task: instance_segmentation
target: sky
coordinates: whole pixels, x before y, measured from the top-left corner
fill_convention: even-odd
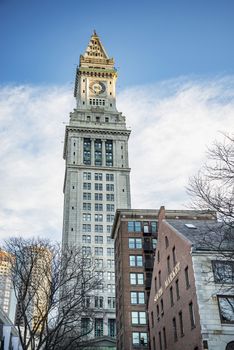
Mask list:
[[[54,239],[61,239],[62,226],[64,162],[62,156],[64,129],[69,120],[69,113],[75,106],[73,91],[76,66],[95,28],[109,56],[114,57],[119,76],[117,84],[117,107],[127,117],[127,124],[132,131],[129,143],[129,155],[131,170],[132,208],[158,208],[163,205],[170,209],[189,208],[189,200],[186,190],[189,177],[195,175],[206,159],[206,151],[215,139],[223,140],[222,132],[233,132],[234,108],[234,2],[230,0],[207,0],[121,1],[114,3],[104,0],[100,2],[96,1],[62,0],[0,0],[0,158],[1,162],[0,177],[0,239],[16,234],[45,236]]]

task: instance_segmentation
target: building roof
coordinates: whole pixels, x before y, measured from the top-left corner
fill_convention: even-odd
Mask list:
[[[206,220],[191,220],[171,219],[167,219],[166,222],[171,226],[185,238],[190,241],[192,245],[195,250],[209,251],[218,250],[227,251],[234,250],[234,231],[233,227],[224,224],[216,221]]]

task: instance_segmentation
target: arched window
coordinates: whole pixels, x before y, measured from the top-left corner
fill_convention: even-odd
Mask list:
[[[232,341],[228,343],[226,347],[226,350],[234,350],[234,341]]]
[[[169,241],[167,236],[165,236],[165,243],[166,249],[169,245]]]

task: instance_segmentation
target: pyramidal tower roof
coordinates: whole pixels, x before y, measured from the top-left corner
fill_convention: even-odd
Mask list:
[[[114,60],[108,56],[107,52],[102,44],[100,39],[95,30],[94,30],[84,54],[80,56],[80,65],[82,65],[82,63],[94,63],[106,65],[112,65],[114,64]]]

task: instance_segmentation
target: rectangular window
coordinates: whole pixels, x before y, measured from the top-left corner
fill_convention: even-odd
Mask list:
[[[114,181],[114,174],[106,174],[106,181]]]
[[[87,138],[84,138],[83,147],[83,163],[86,165],[91,165],[91,139]]]
[[[128,221],[128,232],[141,232],[141,222],[137,221]]]
[[[96,139],[94,143],[95,153],[95,165],[100,166],[102,165],[102,144],[101,140],[97,139],[97,141]]]
[[[91,243],[91,236],[89,235],[82,235],[82,243]]]
[[[137,273],[131,272],[130,275],[130,284],[133,285],[140,284],[138,285],[143,285],[144,283],[144,274],[142,273]]]
[[[94,329],[95,337],[99,337],[103,336],[103,319],[101,318],[95,318],[94,327]]]
[[[141,249],[142,247],[142,239],[140,238],[129,238],[129,249]]]
[[[115,273],[111,271],[108,271],[107,274],[107,280],[114,280],[115,278]]]
[[[195,320],[193,307],[193,303],[191,302],[189,305],[189,312],[190,316],[191,328],[194,328],[195,326]]]
[[[95,252],[94,250],[95,254],[95,255],[100,256],[104,255],[103,254],[103,248],[101,247],[95,247]]]
[[[92,328],[91,325],[90,319],[88,318],[82,318],[81,321],[81,329],[82,335],[85,335],[89,333]]]
[[[95,296],[94,300],[94,304],[95,308],[103,308],[103,297],[101,296]]]
[[[153,222],[152,220],[151,225],[152,233],[157,233],[157,222]]]
[[[82,249],[82,254],[85,255],[90,255],[91,253],[91,247],[87,246],[83,246]]]
[[[113,193],[114,189],[114,184],[106,184],[106,191],[112,191]]]
[[[103,199],[103,194],[101,193],[95,193],[95,201],[102,201]]]
[[[108,259],[107,262],[107,267],[110,268],[114,268],[114,260],[112,259]]]
[[[95,225],[95,233],[103,233],[103,225]]]
[[[145,325],[146,323],[146,312],[132,311],[131,313],[131,317],[132,325]]]
[[[114,309],[115,307],[115,298],[113,297],[108,297],[107,301],[108,307],[109,308]]]
[[[133,292],[134,291],[130,292],[131,296],[131,304],[145,304],[145,296],[144,292],[139,292],[135,291]]]
[[[83,189],[86,190],[91,190],[91,183],[84,182],[83,185]]]
[[[129,258],[129,262],[130,266],[134,267],[132,266],[142,267],[143,265],[143,259],[142,255],[130,255]]]
[[[107,291],[110,293],[115,293],[115,285],[113,284],[108,284],[107,287]]]
[[[89,213],[83,213],[83,221],[91,221],[91,214]]]
[[[215,283],[232,284],[234,284],[234,261],[212,261],[213,272],[214,274],[214,279]]]
[[[105,144],[106,160],[106,166],[113,166],[113,145],[112,140],[107,140]]]
[[[112,229],[112,225],[107,225],[107,233],[111,233]]]
[[[180,299],[179,284],[179,280],[177,279],[175,283],[176,287],[176,295],[178,301]]]
[[[95,243],[98,244],[103,244],[103,236],[95,236]]]
[[[180,335],[181,337],[184,336],[184,332],[183,321],[183,315],[181,310],[179,313],[179,321],[180,331]]]
[[[114,215],[107,214],[106,219],[107,222],[113,222],[114,218]]]
[[[115,208],[114,209],[114,204],[106,204],[106,211],[107,211],[111,212],[109,211],[114,212]]]
[[[186,288],[188,289],[190,287],[189,274],[188,269],[188,265],[185,269],[185,276]]]
[[[95,211],[103,211],[103,204],[99,203],[95,203]]]
[[[234,323],[234,296],[230,295],[225,295],[221,296],[218,296],[218,300],[220,315],[221,323]]]
[[[109,236],[105,237],[107,238],[107,244],[112,244],[113,243],[113,239]]]
[[[159,271],[158,276],[159,287],[160,289],[162,285],[161,282],[161,271]]]
[[[167,349],[167,343],[166,334],[166,330],[164,326],[163,329],[163,336],[164,344],[164,348]]]
[[[83,175],[83,180],[91,180],[91,173],[89,172],[84,172]]]
[[[173,266],[177,265],[176,264],[176,258],[175,245],[172,249],[173,262]]]
[[[83,232],[91,232],[91,224],[83,224],[82,229]]]
[[[168,256],[167,259],[167,269],[169,275],[171,271],[170,259],[170,256]]]
[[[159,332],[159,349],[162,350],[162,341],[161,332]]]
[[[113,256],[114,254],[114,248],[107,248],[107,255],[109,256]]]
[[[177,341],[178,339],[177,329],[176,318],[173,318],[173,327],[174,341]]]
[[[109,201],[114,201],[114,194],[106,194],[106,200]]]
[[[102,181],[102,173],[95,173],[94,176],[95,180],[98,181]]]
[[[83,203],[83,210],[86,210],[91,211],[91,203]]]
[[[115,337],[116,335],[116,320],[114,319],[108,319],[108,336],[111,337]]]
[[[95,259],[95,267],[98,268],[103,268],[103,259]]]
[[[101,183],[95,183],[95,191],[102,191],[103,189],[103,184]]]
[[[170,301],[172,307],[174,304],[173,292],[173,288],[171,285],[170,290]]]
[[[91,200],[91,193],[84,192],[83,195],[83,200]]]
[[[148,345],[148,334],[145,332],[133,332],[132,335],[132,344],[135,346],[139,347],[140,350],[142,346],[144,347]]]
[[[95,214],[95,222],[102,222],[103,220],[103,215],[101,214]]]

